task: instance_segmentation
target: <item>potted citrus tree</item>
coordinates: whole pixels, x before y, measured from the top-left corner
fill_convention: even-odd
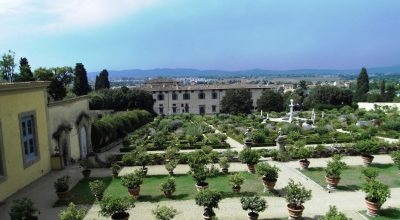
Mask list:
[[[229,175],[228,180],[230,183],[232,187],[233,192],[238,193],[239,193],[241,189],[241,184],[242,186],[245,180],[245,179],[241,173],[233,173]]]
[[[36,220],[39,218],[34,214],[38,213],[38,209],[34,206],[34,204],[30,199],[26,198],[21,198],[23,199],[14,200],[10,210],[9,215],[12,220]]]
[[[177,160],[173,159],[171,160],[169,160],[165,165],[165,167],[169,174],[170,175],[172,176],[174,174],[174,170],[177,166],[178,164]]]
[[[60,218],[60,220],[83,220],[86,215],[87,211],[87,209],[83,208],[78,209],[75,204],[71,202],[68,206],[66,210],[61,211],[59,216]]]
[[[356,150],[359,154],[361,154],[362,159],[365,165],[367,165],[367,166],[371,164],[374,158],[375,157],[371,155],[378,153],[379,149],[379,144],[377,141],[371,140],[361,140],[357,142],[356,143],[354,146]]]
[[[307,190],[301,183],[296,183],[291,179],[289,179],[289,182],[287,186],[282,189],[285,193],[285,198],[288,204],[287,205],[289,216],[294,219],[301,219],[304,208],[303,204],[307,201],[311,199],[311,190]]]
[[[336,206],[331,206],[330,205],[329,210],[325,215],[320,217],[319,220],[350,220],[345,214],[338,211]]]
[[[57,195],[60,200],[65,200],[69,195],[69,176],[65,176],[58,178],[54,183],[54,187],[56,191]]]
[[[207,188],[209,184],[205,181],[209,173],[207,167],[204,165],[200,165],[192,168],[191,171],[193,177],[196,181],[196,183],[195,185],[197,190],[200,191]]]
[[[82,175],[83,175],[85,179],[89,179],[90,177],[92,164],[91,163],[88,159],[82,159],[80,160],[79,161],[79,166],[83,169],[82,171]]]
[[[221,168],[223,173],[227,174],[229,170],[230,165],[229,162],[229,158],[225,156],[223,156],[223,157],[219,159],[219,164]]]
[[[341,162],[342,156],[338,155],[334,155],[331,160],[327,162],[327,166],[325,170],[326,174],[326,181],[328,184],[328,188],[331,189],[335,189],[340,181],[341,177],[340,178],[343,169],[344,169],[348,166],[342,160]]]
[[[156,205],[158,206],[156,208],[152,210],[152,213],[156,220],[170,220],[174,218],[178,213],[176,209],[172,207]]]
[[[365,200],[367,205],[367,210],[368,208],[367,214],[371,216],[375,216],[379,214],[379,211],[381,207],[388,198],[390,198],[390,189],[387,185],[377,180],[373,179],[368,181],[363,185],[362,189],[366,194]]]
[[[91,191],[91,192],[95,197],[98,200],[96,201],[100,201],[102,199],[104,191],[105,191],[105,185],[103,181],[99,180],[95,180],[90,182],[89,183],[89,187]]]
[[[136,156],[136,161],[137,159],[138,164],[142,166],[142,171],[145,177],[147,175],[148,169],[146,166],[147,166],[150,160],[150,155],[145,151],[140,151],[142,152],[138,152]]]
[[[167,179],[166,182],[161,183],[160,186],[161,191],[163,191],[166,197],[169,198],[170,198],[172,194],[176,191],[176,183],[175,178],[171,177]]]
[[[397,152],[393,152],[391,155],[392,160],[394,161],[394,165],[399,169],[400,169],[400,151],[395,151]]]
[[[124,176],[122,176],[121,181],[122,185],[128,188],[128,191],[132,196],[137,197],[139,196],[140,190],[140,185],[142,184],[143,180],[143,171],[141,170],[135,170],[134,172]]]
[[[266,200],[258,196],[254,196],[252,197],[242,197],[240,200],[242,207],[243,210],[250,211],[249,213],[248,211],[248,218],[251,220],[257,220],[259,216],[259,214],[258,213],[263,211],[267,208],[267,204]]]
[[[120,173],[121,168],[118,164],[114,163],[112,163],[110,168],[112,172],[113,177],[118,177],[119,171]]]
[[[209,220],[215,217],[215,213],[212,208],[218,208],[218,205],[222,197],[220,193],[214,190],[209,189],[205,189],[197,193],[195,197],[195,201],[197,205],[205,207],[204,208],[203,218],[206,220]]]
[[[134,199],[131,197],[119,197],[105,196],[99,203],[100,209],[99,214],[105,217],[111,217],[111,219],[116,220],[128,220],[129,218],[129,214],[127,211],[135,206],[134,203]]]
[[[298,146],[296,150],[295,148],[295,156],[299,158],[300,158],[299,162],[302,169],[307,169],[309,166],[310,165],[310,161],[307,159],[311,157],[313,152],[311,148],[310,147],[300,146],[299,148]]]
[[[255,173],[255,166],[258,162],[261,157],[261,155],[256,151],[249,148],[244,148],[239,154],[239,160],[244,163],[246,163],[248,168],[249,172],[254,173]]]
[[[258,163],[256,167],[256,171],[259,176],[262,176],[263,183],[266,190],[267,189],[269,191],[273,191],[274,189],[275,184],[276,184],[280,169],[274,165],[274,166],[269,165],[271,164],[265,163]]]

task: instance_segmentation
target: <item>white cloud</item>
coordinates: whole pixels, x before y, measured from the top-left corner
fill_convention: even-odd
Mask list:
[[[139,11],[147,7],[159,4],[163,0],[35,0],[0,0],[0,23],[13,29],[12,26],[19,26],[33,30],[35,29],[43,31],[55,32],[66,30],[72,28],[100,26],[111,22],[115,20]]]

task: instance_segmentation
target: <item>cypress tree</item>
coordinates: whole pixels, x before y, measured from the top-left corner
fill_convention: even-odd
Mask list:
[[[91,89],[88,82],[87,73],[82,63],[77,63],[74,70],[74,75],[73,92],[78,96],[84,95],[88,94],[91,90]]]
[[[95,90],[105,89],[109,89],[110,87],[110,83],[108,77],[108,71],[105,69],[104,69],[100,72],[99,76],[96,76]]]
[[[382,80],[380,86],[380,94],[383,98],[385,94],[385,89],[386,91],[385,86],[385,80]]]
[[[363,67],[358,77],[357,76],[357,81],[355,97],[355,101],[366,101],[367,97],[367,94],[369,90],[369,80],[366,68],[364,67]]]
[[[17,81],[34,81],[33,72],[32,74],[31,68],[27,59],[28,58],[22,57],[24,58],[20,58],[19,66],[20,72],[19,76],[17,77],[16,78]]]

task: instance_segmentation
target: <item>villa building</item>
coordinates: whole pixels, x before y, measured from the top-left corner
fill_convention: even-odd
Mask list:
[[[38,81],[34,82],[9,83],[0,84],[0,202],[4,200],[11,195],[44,175],[54,169],[60,169],[65,166],[68,165],[69,161],[84,158],[91,152],[89,106],[87,97],[79,97],[72,99],[49,103],[47,89],[49,82],[43,82]],[[52,162],[58,160],[58,163]]]
[[[164,114],[168,115],[173,114],[187,113],[200,114],[214,114],[220,112],[221,101],[227,90],[232,90],[242,88],[248,89],[252,93],[253,106],[257,107],[257,101],[260,97],[263,91],[268,89],[272,89],[272,86],[251,84],[232,84],[210,85],[180,85],[177,81],[170,79],[154,79],[146,82],[144,89],[152,93],[154,101],[154,111],[158,114]]]

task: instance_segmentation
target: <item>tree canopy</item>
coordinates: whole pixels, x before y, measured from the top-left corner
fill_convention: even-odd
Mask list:
[[[355,101],[366,101],[367,99],[367,94],[369,90],[369,80],[366,68],[364,67],[363,67],[358,77],[357,78],[356,91],[354,97]]]
[[[108,71],[105,69],[104,69],[100,72],[99,76],[96,76],[95,86],[95,90],[105,89],[109,89],[110,87],[110,83],[108,77]]]
[[[15,75],[15,81],[23,82],[28,81],[34,81],[35,79],[31,70],[31,68],[29,64],[28,59],[24,57],[22,57],[21,59],[20,57],[19,67],[20,73]]]
[[[273,111],[280,112],[284,110],[284,105],[283,107],[284,100],[282,94],[274,91],[272,90],[265,90],[257,101],[257,107],[259,110],[268,111]]]
[[[304,101],[304,105],[308,108],[314,108],[321,109],[326,108],[341,107],[347,105],[351,105],[352,101],[353,93],[348,89],[339,88],[334,86],[325,85],[323,86],[316,86],[311,92],[311,94],[306,97]]]
[[[73,92],[78,96],[84,95],[88,94],[91,90],[91,89],[88,82],[87,73],[85,68],[83,64],[81,63],[77,63],[74,70],[74,75]]]
[[[0,61],[0,79],[10,81],[8,82],[13,82],[14,78],[14,70],[16,65],[15,62],[14,58],[16,53],[10,50],[7,53],[3,54],[2,58]]]
[[[253,108],[253,103],[251,93],[248,89],[240,88],[242,89],[237,89],[227,90],[225,96],[222,98],[221,103],[221,112],[224,113],[228,113],[235,114],[240,113],[249,114],[254,107]]]
[[[45,68],[41,67],[35,70],[34,73],[34,78],[37,80],[45,81],[49,81],[51,82],[48,88],[48,94],[56,101],[61,100],[67,95],[67,91],[66,86],[71,83],[72,79],[72,75],[73,71],[71,67],[64,66],[66,67]]]

